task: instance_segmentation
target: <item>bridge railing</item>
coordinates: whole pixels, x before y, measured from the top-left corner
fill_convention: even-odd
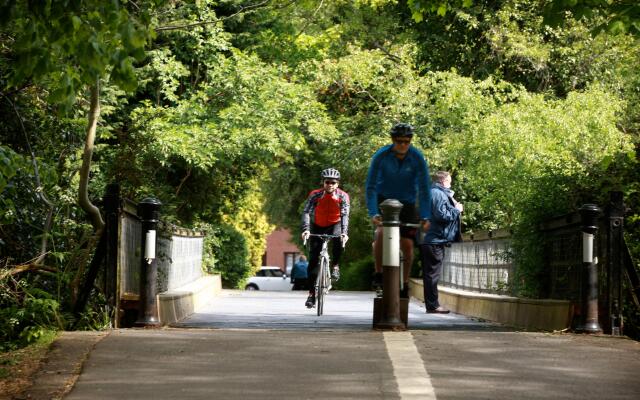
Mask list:
[[[127,199],[121,199],[117,221],[117,243],[116,288],[115,309],[119,310],[118,315],[114,317],[116,326],[123,324],[130,325],[135,319],[140,307],[141,291],[141,275],[143,259],[142,255],[143,241],[142,223],[139,213],[137,203]],[[203,232],[186,229],[159,220],[156,244],[157,272],[156,294],[174,290],[196,281],[203,276],[202,267],[203,248],[205,236]]]
[[[158,279],[157,284],[158,292],[162,292],[175,289],[197,280],[202,276],[202,259],[204,239],[204,233],[179,227],[172,224],[160,221],[158,228],[157,250],[158,266]],[[140,284],[142,223],[137,213],[137,203],[124,198],[120,216],[120,224],[118,256],[120,276],[120,294],[121,298],[137,300],[140,293]]]
[[[158,291],[163,292],[177,289],[195,281],[203,276],[202,265],[204,238],[205,236],[203,232],[183,228],[170,224],[161,222],[159,228],[161,233],[158,242],[158,256],[159,260],[158,267]]]
[[[514,266],[511,260],[511,245],[510,234],[508,230],[496,230],[479,232],[471,235],[467,234],[463,235],[463,243],[454,243],[445,252],[445,258],[443,262],[443,270],[440,282],[443,286],[459,289],[484,293],[503,294],[509,294],[510,280],[513,275]]]
[[[623,228],[625,208],[621,192],[610,192],[610,202],[602,207],[602,213],[598,220],[598,230],[594,237],[593,250],[598,274],[598,317],[599,323],[605,333],[611,333],[614,320],[620,320],[622,311],[623,293],[622,279],[624,271],[624,256],[626,249]],[[544,238],[543,242],[545,258],[545,265],[549,277],[547,297],[554,299],[571,300],[575,305],[576,315],[582,313],[580,301],[583,295],[582,291],[586,290],[583,257],[583,245],[581,229],[581,218],[577,211],[544,222],[540,227]]]
[[[464,235],[462,243],[455,243],[446,251],[440,283],[444,286],[477,292],[510,295],[516,266],[513,264],[510,235],[507,230],[477,232],[472,235]],[[580,301],[584,287],[582,279],[586,279],[583,273],[581,218],[578,211],[545,221],[539,228],[544,234],[540,245],[543,251],[545,276],[547,280],[542,286],[548,288],[547,292],[542,294],[544,298],[571,301],[574,305],[575,313],[580,314]],[[594,245],[594,254],[597,258],[598,278],[598,299],[599,321],[605,333],[610,333],[613,319],[620,318],[622,303],[622,278],[626,246],[624,242],[623,229],[624,207],[621,193],[612,191],[610,202],[603,207],[603,212],[598,221],[599,228],[595,236]]]

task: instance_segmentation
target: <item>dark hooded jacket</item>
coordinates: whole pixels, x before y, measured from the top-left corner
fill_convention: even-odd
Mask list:
[[[422,242],[425,244],[444,244],[462,241],[460,226],[460,211],[455,207],[455,203],[453,199],[453,192],[443,186],[439,183],[434,183],[431,189],[432,213],[430,221],[431,225]]]

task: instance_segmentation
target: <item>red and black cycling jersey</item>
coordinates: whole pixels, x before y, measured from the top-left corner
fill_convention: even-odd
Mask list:
[[[348,228],[350,204],[349,195],[337,187],[334,192],[330,194],[323,189],[317,189],[310,192],[304,206],[302,222],[302,231],[308,231],[310,227],[311,222],[321,227],[327,227],[340,222],[342,234],[348,234]]]

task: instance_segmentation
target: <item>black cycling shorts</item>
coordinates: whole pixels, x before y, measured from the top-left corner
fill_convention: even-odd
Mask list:
[[[419,224],[419,217],[417,209],[415,204],[407,203],[402,203],[403,205],[399,217],[401,223]],[[412,227],[408,227],[400,226],[400,236],[406,238],[415,240],[417,235],[417,228]],[[378,195],[378,204],[382,203],[386,199]],[[383,212],[379,209],[380,216]]]

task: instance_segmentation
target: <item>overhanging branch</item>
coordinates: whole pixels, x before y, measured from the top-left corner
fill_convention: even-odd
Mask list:
[[[10,276],[17,275],[17,274],[29,271],[41,271],[53,273],[59,272],[56,268],[47,266],[42,264],[37,264],[32,262],[32,263],[21,264],[14,266],[10,269],[0,273],[0,281]]]
[[[212,20],[203,21],[192,23],[180,25],[171,25],[154,28],[156,32],[161,32],[165,31],[174,30],[186,29],[194,27],[207,25],[212,24],[230,19],[240,14],[251,12],[255,11],[255,10],[265,6],[269,3],[270,0],[264,0],[264,1],[245,7],[241,7],[239,11],[231,15],[225,17]]]

